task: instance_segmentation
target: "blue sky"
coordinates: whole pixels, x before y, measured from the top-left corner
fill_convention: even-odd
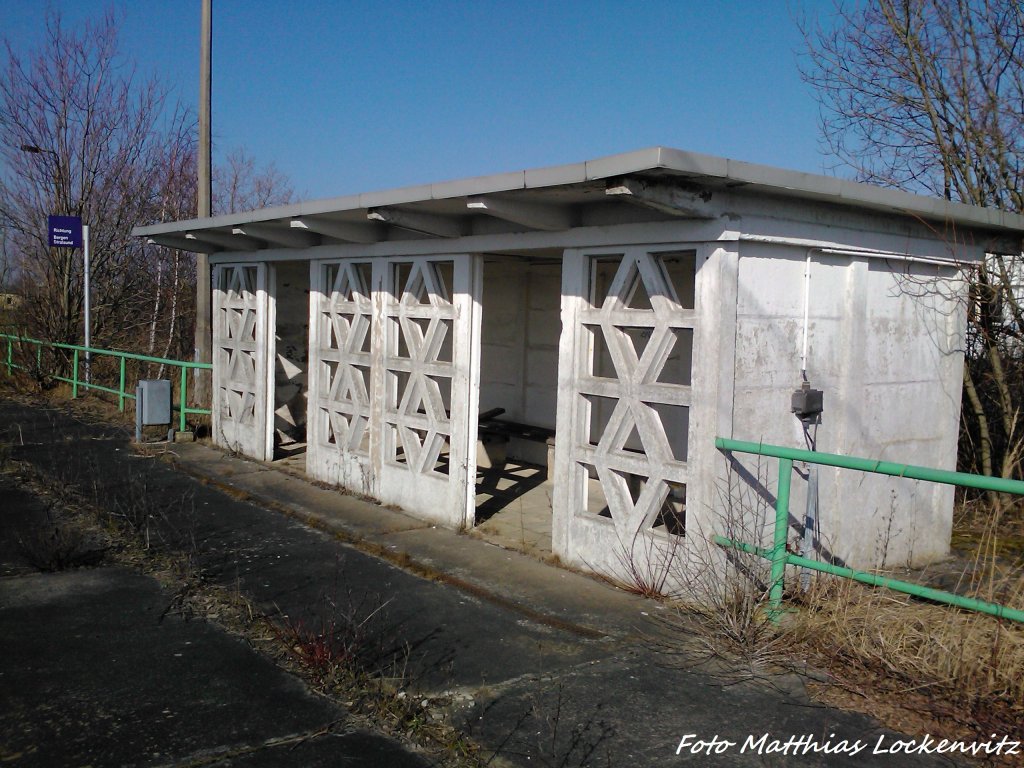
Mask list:
[[[242,146],[262,162],[272,161],[291,179],[299,198],[315,198],[570,162],[659,144],[804,171],[828,172],[832,162],[819,151],[816,101],[796,70],[802,42],[795,20],[802,11],[829,13],[830,0],[579,2],[421,0],[362,2],[214,0],[213,123],[215,154]],[[159,74],[181,101],[194,108],[198,98],[199,0],[135,0],[114,6],[123,11],[122,46],[143,68]],[[44,12],[38,0],[0,0],[0,30],[20,51],[35,47],[41,39]],[[110,3],[99,0],[51,0],[70,25],[101,13]]]

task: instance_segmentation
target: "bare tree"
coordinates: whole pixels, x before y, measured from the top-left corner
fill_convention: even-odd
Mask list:
[[[814,87],[822,108],[822,134],[825,149],[864,181],[931,194],[951,200],[1024,212],[1024,8],[1018,0],[866,0],[837,4],[835,17],[823,24],[805,21],[802,26],[809,53],[801,75]],[[1020,478],[1024,465],[1024,314],[1021,306],[1024,271],[1019,255],[992,254],[985,263],[969,269],[968,326],[960,459],[963,469]]]
[[[10,289],[13,277],[13,271],[11,266],[11,262],[7,246],[7,229],[0,223],[0,292],[5,292]]]
[[[167,93],[154,78],[143,78],[118,55],[118,23],[111,12],[76,33],[64,29],[58,13],[47,14],[45,45],[31,56],[22,59],[6,41],[6,65],[0,81],[0,161],[4,182],[0,192],[0,223],[7,229],[10,248],[27,298],[27,318],[33,331],[55,341],[76,342],[80,337],[83,297],[81,256],[76,250],[48,248],[45,223],[47,214],[79,215],[90,228],[95,338],[98,343],[123,341],[145,322],[136,311],[148,276],[142,244],[129,235],[133,224],[153,218],[153,207],[158,204],[168,156],[187,153],[193,138],[189,116],[182,110],[168,109]]]
[[[148,338],[145,350],[148,355],[185,360],[191,356],[195,315],[196,264],[194,254],[146,243],[144,254],[149,267],[148,274],[150,279],[147,293],[151,298]],[[196,148],[191,144],[185,147],[176,147],[167,158],[160,187],[155,219],[160,221],[193,218],[196,214]],[[162,365],[155,373],[156,378],[162,377],[164,372]]]
[[[292,201],[294,192],[287,178],[272,163],[260,168],[254,158],[243,149],[236,149],[227,155],[223,163],[214,168],[213,175],[214,196],[213,205],[214,215],[253,210],[269,206],[286,204]]]
[[[148,334],[144,349],[148,354],[166,358],[186,359],[191,354],[195,316],[195,256],[189,252],[147,244],[144,251],[148,280],[144,288],[151,301],[148,316]],[[261,168],[244,150],[235,150],[229,154],[224,162],[214,167],[214,213],[227,213],[287,203],[293,198],[288,179],[271,164]],[[174,146],[164,165],[164,174],[158,192],[158,204],[154,208],[156,221],[188,219],[196,215],[196,153],[191,143],[183,148]],[[155,370],[154,375],[160,378],[164,373],[162,367]]]
[[[77,215],[90,226],[94,344],[180,359],[191,359],[195,316],[195,255],[150,244],[130,235],[132,228],[145,223],[193,218],[196,214],[196,125],[189,112],[171,102],[168,90],[154,77],[143,77],[118,51],[119,20],[111,11],[75,33],[64,28],[58,12],[46,15],[46,40],[39,50],[24,58],[5,40],[6,60],[0,80],[0,228],[5,236],[5,253],[25,305],[21,328],[48,340],[76,343],[81,340],[83,303],[82,256],[77,250],[48,248],[45,217],[50,214]],[[289,202],[293,193],[287,179],[272,165],[260,168],[252,157],[238,149],[215,172],[215,202],[219,213]]]

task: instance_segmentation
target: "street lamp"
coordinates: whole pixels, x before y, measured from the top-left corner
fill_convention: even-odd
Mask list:
[[[91,345],[90,320],[91,316],[90,287],[90,264],[89,229],[88,225],[82,225],[82,242],[84,262],[84,272],[83,276],[84,286],[84,339],[86,351],[85,370],[85,383],[90,384],[91,354],[90,349]],[[53,155],[55,159],[59,159],[59,155],[55,151],[31,144],[21,144],[20,150],[27,153],[36,155],[47,154]],[[56,165],[54,174],[55,194],[58,190]]]

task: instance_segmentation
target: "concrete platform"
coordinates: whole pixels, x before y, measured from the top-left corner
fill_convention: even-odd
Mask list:
[[[338,607],[375,614],[368,646],[382,666],[401,658],[410,695],[450,697],[452,719],[509,765],[659,766],[676,763],[709,764],[706,755],[674,754],[684,734],[735,740],[768,732],[776,739],[802,734],[873,741],[884,732],[872,719],[814,704],[795,676],[774,680],[772,685],[728,684],[693,666],[681,668],[653,652],[648,639],[664,606],[473,536],[461,535],[199,443],[152,447],[147,457],[133,452],[125,435],[104,425],[84,425],[67,414],[0,401],[0,425],[18,424],[25,446],[0,430],[15,455],[61,482],[90,488],[103,503],[145,502],[154,514],[154,547],[189,547],[208,580],[239,589],[266,612],[314,623]],[[102,575],[77,570],[57,577],[15,576],[4,587],[34,580],[53,583],[0,601],[0,695],[0,710],[18,714],[0,721],[0,742],[23,754],[45,734],[58,743],[74,732],[95,766],[133,762],[118,754],[105,761],[101,749],[101,707],[81,705],[121,674],[118,692],[135,687],[146,695],[116,715],[138,731],[137,750],[150,750],[143,764],[173,764],[200,749],[230,749],[268,736],[301,733],[345,715],[333,705],[308,697],[296,683],[276,679],[264,660],[224,662],[255,670],[244,695],[200,682],[217,680],[217,666],[188,649],[209,644],[214,659],[236,647],[213,626],[194,622],[166,627],[153,619],[164,597],[131,574]],[[242,724],[219,731],[203,721],[222,711],[232,723],[252,708],[254,722],[268,722],[267,731]],[[160,720],[165,709],[197,730],[194,740],[175,747],[176,732]],[[714,759],[716,765],[764,765],[765,756],[735,750]],[[107,648],[90,633],[93,625],[123,633],[131,648]],[[304,745],[311,766],[345,744],[340,739]],[[786,756],[786,765],[831,766],[839,764],[833,755]],[[230,765],[276,765],[270,752],[232,755]],[[67,704],[48,701],[62,694],[55,682],[61,674],[79,681]],[[845,764],[891,766],[892,756],[860,754]],[[900,765],[949,765],[940,757],[901,756]],[[54,707],[75,712],[80,724],[53,720]],[[692,646],[687,637],[675,637],[677,651],[685,662]],[[159,708],[146,702],[172,696],[176,704]],[[167,646],[149,635],[167,631]],[[22,701],[26,688],[45,693]],[[200,745],[203,731],[221,734]],[[152,722],[154,738],[147,741],[145,725]],[[32,741],[19,736],[32,727]]]
[[[420,767],[429,763],[391,740],[353,726],[347,713],[336,704],[309,691],[304,684],[213,624],[164,613],[173,598],[152,579],[117,567],[0,578],[0,762],[17,766],[179,766],[201,761],[204,766],[333,766],[346,759],[363,765]]]

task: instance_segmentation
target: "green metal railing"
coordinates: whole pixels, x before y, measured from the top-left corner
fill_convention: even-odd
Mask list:
[[[175,360],[133,353],[39,340],[0,332],[0,339],[6,340],[6,351],[5,360],[1,365],[5,367],[9,376],[15,370],[26,370],[27,366],[15,364],[13,352],[16,346],[35,345],[36,367],[42,370],[42,353],[44,348],[65,350],[71,352],[71,369],[69,377],[56,372],[52,374],[54,379],[71,385],[73,398],[77,398],[80,389],[101,391],[118,396],[118,408],[124,412],[126,400],[135,400],[135,394],[126,390],[128,361],[156,364],[179,369],[178,404],[174,409],[179,415],[179,430],[186,431],[187,415],[210,415],[210,409],[189,407],[187,395],[188,371],[196,369],[212,369],[212,364]],[[81,379],[81,357],[87,353],[92,357],[108,357],[118,360],[119,382],[117,388]]]
[[[1024,611],[981,600],[815,560],[789,553],[786,548],[789,520],[789,502],[794,461],[925,481],[1018,495],[1024,495],[1024,481],[949,471],[841,455],[729,439],[718,437],[715,444],[722,451],[779,458],[779,470],[772,547],[764,548],[716,535],[713,540],[720,546],[753,554],[771,561],[769,613],[776,621],[782,612],[785,565],[793,565],[912,595],[921,598],[1024,623]]]

